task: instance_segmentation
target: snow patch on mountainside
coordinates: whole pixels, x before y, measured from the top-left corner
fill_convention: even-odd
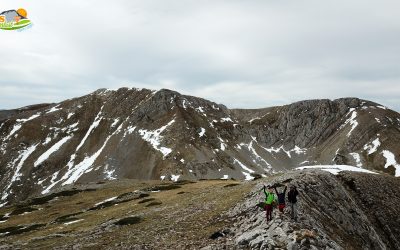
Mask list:
[[[307,149],[298,147],[296,144],[295,147],[288,152],[292,152],[292,151],[296,153],[297,154],[303,154],[307,152]]]
[[[94,163],[105,147],[111,136],[108,136],[101,148],[95,153],[91,156],[86,158],[67,172],[62,179],[67,179],[61,184],[64,185],[71,184],[78,180],[84,173],[89,172],[90,169]]]
[[[262,118],[260,117],[256,117],[251,119],[247,122],[251,123],[256,120],[260,120]]]
[[[398,164],[395,158],[395,155],[391,152],[387,150],[383,150],[382,153],[383,155],[386,159],[386,163],[384,167],[386,168],[390,166],[393,166],[395,169],[395,176],[398,177],[400,176],[400,164]]]
[[[197,107],[196,110],[202,113],[206,112],[205,111],[204,112],[203,107]]]
[[[50,181],[50,185],[47,186],[41,193],[41,194],[45,194],[49,192],[50,192],[50,191],[58,182],[56,180],[58,176],[59,172],[58,170],[57,172],[53,173],[52,177]],[[41,185],[40,182],[39,184]]]
[[[63,177],[57,181],[53,178],[50,185],[42,191],[42,194],[49,192],[51,189],[53,187],[60,182],[63,181],[61,185],[71,184],[78,180],[83,174],[91,171],[94,163],[105,147],[112,136],[113,136],[120,131],[123,124],[120,125],[112,134],[107,137],[102,146],[99,150],[95,152],[92,156],[86,157],[78,164],[74,166],[75,157],[76,159],[76,154],[71,155],[70,160],[67,165],[68,169],[66,173],[65,173]],[[58,172],[56,174],[55,176],[58,176]]]
[[[314,169],[318,169],[330,172],[331,173],[336,175],[337,174],[342,171],[350,171],[368,173],[373,174],[377,174],[377,173],[364,169],[352,166],[346,165],[315,165],[313,166],[304,166],[296,168],[296,170]]]
[[[205,112],[203,107],[199,106],[201,107],[197,107],[195,110],[200,113],[204,116],[207,117],[207,116],[206,112]]]
[[[347,114],[346,116],[349,116],[351,113],[351,116],[346,120],[344,124],[341,125],[339,129],[345,128],[344,127],[348,124],[352,125],[351,126],[351,128],[349,132],[347,133],[347,137],[349,137],[353,131],[358,125],[358,123],[356,119],[357,115],[357,111],[356,113],[355,108],[350,108],[350,110]]]
[[[227,145],[225,144],[224,140],[220,137],[217,138],[220,140],[220,148],[223,152],[225,150]]]
[[[131,134],[135,131],[136,127],[129,126],[127,127],[127,131],[130,135]]]
[[[204,128],[201,128],[201,131],[199,133],[199,137],[205,136],[204,135],[206,131]]]
[[[24,123],[28,121],[32,120],[40,116],[40,113],[36,113],[38,114],[35,114],[30,117],[26,119],[17,119],[16,122],[19,122]]]
[[[117,199],[118,196],[114,196],[116,197],[112,197],[108,199],[102,201],[95,204],[95,206],[98,206],[107,202],[112,201],[116,199]]]
[[[114,177],[114,174],[116,169],[109,168],[109,166],[107,165],[103,173],[105,174],[105,178],[108,180],[115,180],[118,179]]]
[[[60,105],[57,105],[51,108],[51,109],[46,112],[46,114],[58,111],[59,110],[60,110],[62,109],[57,107]]]
[[[119,118],[115,118],[112,124],[111,123],[111,128],[115,127],[119,121],[120,119]]]
[[[233,120],[229,117],[224,117],[226,118],[221,118],[221,122],[233,122]]]
[[[7,140],[16,132],[22,127],[22,124],[15,124],[9,135],[6,137],[5,137],[3,141],[6,141]]]
[[[131,134],[136,130],[136,126],[132,126],[130,124],[125,130],[124,135],[123,133],[123,138],[125,138],[128,133],[130,135]]]
[[[25,150],[21,152],[17,158],[10,167],[14,167],[13,166],[19,159],[19,162],[14,171],[13,170],[13,175],[8,185],[3,192],[1,200],[3,200],[7,198],[10,193],[8,191],[9,189],[15,181],[19,180],[22,175],[20,172],[23,166],[26,159],[35,151],[38,144],[34,144]]]
[[[252,141],[248,144],[242,143],[239,145],[237,145],[240,150],[241,148],[241,146],[246,146],[247,148],[252,154],[255,158],[253,161],[255,163],[257,163],[256,160],[263,162],[269,169],[272,168],[271,164],[268,163],[264,158],[259,155],[253,146],[253,142],[257,143],[258,145],[256,138],[254,137],[252,137]]]
[[[357,168],[358,167],[362,167],[361,158],[359,154],[357,153],[350,153],[350,154],[354,159],[356,163]]]
[[[379,138],[377,138],[369,144],[364,145],[363,149],[366,150],[368,150],[368,155],[369,155],[377,151],[377,149],[381,144],[379,140]]]
[[[69,225],[77,223],[82,221],[85,219],[79,219],[77,220],[72,221],[64,223],[62,224],[66,225]]]
[[[102,110],[104,106],[102,106],[99,112],[96,116],[93,122],[89,128],[87,132],[82,140],[78,146],[77,145],[76,152],[82,147],[86,140],[94,129],[97,127],[102,119],[100,116],[102,112]]]
[[[34,166],[36,167],[45,161],[54,153],[59,150],[62,145],[72,138],[72,135],[65,137],[61,139],[61,140],[56,143],[44,153],[35,161]]]
[[[255,178],[250,174],[255,172],[255,171],[249,168],[241,162],[239,160],[235,159],[234,158],[234,163],[238,164],[243,170],[244,170],[246,171],[242,171],[243,175],[245,175],[245,180],[252,180]]]
[[[20,130],[23,124],[40,116],[40,113],[37,113],[26,119],[17,119],[16,122],[18,123],[14,124],[13,128],[9,134],[2,140],[5,141],[7,140],[12,136],[19,130]]]
[[[285,147],[284,149],[283,145],[278,148],[270,147],[271,148],[262,147],[261,145],[259,146],[265,150],[270,153],[275,152],[273,153],[278,153],[282,151],[282,152],[286,153],[286,155],[290,158],[292,158],[291,152],[292,154],[292,152],[298,155],[303,154],[305,154],[307,151],[307,149],[298,147],[296,144],[295,147],[289,150],[285,150]]]
[[[170,181],[177,182],[179,180],[180,176],[181,175],[174,175],[172,174],[170,179],[172,180]]]
[[[51,142],[52,139],[49,135],[47,138],[46,136],[45,142],[44,140],[43,145],[47,145],[50,141]]]
[[[162,127],[158,129],[153,131],[144,129],[139,129],[138,132],[142,137],[142,139],[148,142],[152,145],[153,148],[162,153],[164,157],[165,157],[172,152],[172,149],[160,146],[163,136],[160,134],[175,122],[175,118],[169,122],[169,123]]]

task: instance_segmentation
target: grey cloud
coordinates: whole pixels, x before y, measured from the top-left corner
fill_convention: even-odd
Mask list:
[[[334,98],[353,96],[370,99],[400,111],[400,91],[398,81],[400,77],[400,17],[397,12],[400,3],[391,1],[275,1],[154,1],[54,1],[47,0],[39,2],[25,4],[34,26],[31,30],[15,34],[2,32],[2,37],[7,36],[1,58],[9,63],[0,65],[0,108],[10,108],[38,102],[58,101],[78,95],[82,95],[101,87],[111,87],[134,86],[152,88],[171,88],[187,94],[194,94],[233,107],[253,108],[285,104],[289,102],[312,98]],[[6,1],[9,7],[13,1]],[[44,95],[37,95],[39,89]]]

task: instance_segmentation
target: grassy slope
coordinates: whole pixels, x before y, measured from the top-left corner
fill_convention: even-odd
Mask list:
[[[250,182],[242,183],[235,181],[212,180],[182,184],[179,188],[157,192],[147,192],[151,196],[129,201],[98,210],[88,211],[97,203],[119,195],[137,190],[143,190],[161,183],[156,181],[150,182],[126,181],[107,183],[103,185],[95,191],[88,191],[64,197],[60,197],[41,205],[30,205],[30,207],[40,209],[30,213],[12,216],[5,222],[0,224],[0,231],[13,226],[33,224],[46,224],[41,228],[20,234],[3,236],[0,240],[0,245],[5,246],[10,245],[31,248],[38,248],[67,247],[76,246],[85,248],[140,247],[174,249],[187,247],[192,248],[198,248],[202,245],[206,245],[210,234],[229,226],[229,222],[221,215],[245,196],[252,188],[254,184]],[[119,226],[114,224],[117,220],[131,216],[138,216],[142,219],[138,224]],[[81,213],[71,217],[84,220],[67,225],[62,222],[56,222],[56,218],[75,213]],[[15,211],[17,207],[14,206],[0,209],[0,215]],[[145,203],[146,199],[154,199]],[[147,206],[151,203],[157,205]],[[226,186],[230,184],[239,184]]]

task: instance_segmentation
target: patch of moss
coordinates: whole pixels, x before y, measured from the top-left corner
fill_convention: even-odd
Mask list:
[[[117,204],[116,202],[112,201],[107,201],[109,202],[105,202],[97,205],[89,209],[91,211],[98,210],[113,206],[113,205]]]
[[[138,202],[139,203],[144,203],[155,200],[154,198],[147,198],[149,199],[144,199]]]
[[[121,195],[116,198],[116,199],[99,204],[89,209],[91,211],[98,210],[113,206],[114,205],[124,203],[131,201],[135,199],[139,199],[136,197],[126,198],[122,200],[121,201],[121,196],[122,198],[126,197],[130,197],[127,195]]]
[[[72,196],[81,192],[81,190],[66,190],[62,191],[54,194],[58,197],[67,196]]]
[[[146,207],[148,207],[160,205],[162,204],[162,202],[154,201],[155,202],[151,202],[146,205]]]
[[[30,203],[32,205],[41,205],[46,203],[50,201],[56,197],[52,194],[53,195],[50,195],[42,197],[33,198]]]
[[[183,185],[187,184],[196,183],[194,181],[186,180],[179,180],[176,182],[174,183],[178,185]]]
[[[116,225],[129,225],[136,224],[140,223],[143,219],[141,217],[137,216],[130,216],[132,217],[128,217],[121,219],[114,223]]]
[[[94,188],[90,188],[82,190],[84,192],[93,192],[98,190]]]
[[[160,185],[154,186],[149,188],[148,191],[163,191],[176,189],[181,188],[181,186],[176,184],[170,184],[166,185]]]
[[[121,194],[115,199],[122,199],[126,197],[128,197],[134,195],[134,192],[129,192]]]
[[[233,183],[232,184],[228,184],[223,187],[231,187],[240,185],[241,184]]]
[[[32,212],[37,210],[39,209],[28,206],[17,206],[17,208],[13,211],[12,211],[10,215],[18,215],[22,214],[26,212]]]
[[[8,236],[21,234],[23,233],[32,231],[42,227],[46,226],[46,224],[34,224],[30,225],[21,225],[4,228],[0,229],[0,234],[4,234],[4,236]]]
[[[71,196],[81,192],[80,190],[66,190],[57,193],[53,193],[45,196],[33,198],[30,202],[30,205],[41,205],[46,203],[58,197],[69,196]]]
[[[52,200],[58,197],[65,197],[72,196],[79,193],[84,192],[89,192],[96,191],[96,189],[92,189],[79,190],[77,189],[60,191],[60,192],[50,194],[45,196],[33,198],[29,203],[29,205],[41,205],[47,203]]]
[[[73,221],[78,220],[75,216],[83,213],[84,212],[79,212],[77,213],[69,214],[56,218],[55,221],[57,223],[64,223]]]
[[[139,193],[138,199],[145,198],[145,197],[149,197],[151,195],[147,193],[141,193],[140,195]]]
[[[126,192],[128,193],[124,193],[120,195],[115,199],[120,200],[121,200],[125,199],[129,197],[134,197],[128,200],[139,199],[144,198],[150,196],[150,194],[146,193],[139,193],[139,194],[135,192]]]

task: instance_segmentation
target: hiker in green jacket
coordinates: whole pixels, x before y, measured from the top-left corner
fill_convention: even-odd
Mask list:
[[[271,220],[272,220],[273,203],[275,202],[275,196],[271,187],[269,186],[268,185],[268,190],[266,190],[266,186],[264,184],[263,190],[266,197],[265,200],[265,205],[264,210],[265,208],[266,214],[267,222]]]

